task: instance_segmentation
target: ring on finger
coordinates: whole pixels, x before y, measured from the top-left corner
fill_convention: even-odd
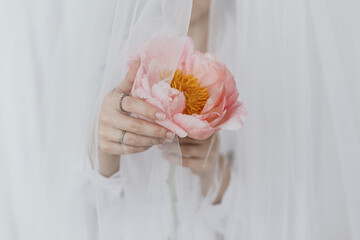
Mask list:
[[[120,144],[123,144],[124,137],[126,132],[125,130],[122,130],[120,134],[119,141]]]
[[[127,94],[126,94],[122,92],[121,93],[119,97],[119,109],[124,113],[128,113],[123,109],[122,105],[122,102],[125,97],[129,95]]]

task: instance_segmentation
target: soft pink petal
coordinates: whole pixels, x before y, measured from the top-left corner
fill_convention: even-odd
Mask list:
[[[133,90],[131,95],[134,97],[143,98],[141,99],[146,99],[151,97],[152,96],[141,87],[140,87],[138,88],[137,88]]]
[[[144,100],[148,103],[166,112],[167,111],[166,109],[160,101],[155,98],[147,98],[149,99]]]
[[[155,84],[161,81],[160,76],[160,71],[159,66],[156,60],[151,60],[149,64],[149,68],[147,74],[148,79],[149,83],[148,83],[150,88]]]
[[[225,108],[227,109],[229,108],[235,103],[239,96],[238,90],[237,90],[235,81],[233,76],[230,72],[230,71],[226,69],[226,73],[224,81],[225,86],[226,90],[226,103]]]
[[[184,111],[185,107],[186,99],[183,93],[175,89],[171,88],[169,84],[163,81],[159,83],[152,86],[152,96],[162,102],[162,106],[167,110],[165,111],[169,113],[169,117],[177,113],[181,113]]]
[[[215,132],[221,129],[235,130],[241,126],[247,115],[244,105],[237,101],[239,95],[233,76],[223,63],[219,62],[216,56],[210,53],[202,53],[198,51],[194,51],[193,43],[190,38],[181,38],[175,37],[170,39],[163,35],[158,34],[151,38],[130,57],[130,61],[140,61],[140,66],[134,82],[133,91],[133,96],[143,99],[147,102],[164,110],[168,115],[166,120],[157,123],[163,126],[174,132],[181,137],[189,136],[196,139],[205,139]],[[184,94],[170,87],[170,82],[176,67],[180,70],[186,72],[186,74],[191,74],[198,79],[202,87],[207,87],[210,97],[200,115],[183,115],[186,100]]]
[[[152,86],[151,95],[155,98],[156,98],[160,101],[167,105],[168,105],[169,101],[168,93],[170,88],[169,84],[161,82],[157,84],[155,84]]]
[[[221,103],[224,101],[225,98],[224,93],[225,95],[225,90],[223,85],[221,85],[220,88],[216,89],[214,92],[207,101],[202,111],[202,114],[205,114],[214,111],[214,108],[220,105],[220,103],[222,108],[223,107]],[[221,111],[223,111],[223,109],[218,109]]]
[[[163,104],[158,99],[154,98],[147,93],[142,87],[136,89],[132,92],[132,96],[135,97],[142,99],[148,103],[164,111],[166,111],[166,109],[164,109]]]
[[[174,122],[168,119],[163,120],[165,121],[157,121],[155,122],[162,126],[168,129],[173,132],[178,136],[182,138],[186,137],[188,135],[186,131],[180,127]]]
[[[194,116],[190,115],[180,114],[175,114],[173,117],[173,121],[183,129],[187,132],[188,136],[195,139],[205,139],[212,135],[216,130],[217,129],[212,128],[208,122],[200,120]]]
[[[181,92],[178,93],[180,94],[172,96],[172,99],[170,103],[170,109],[171,115],[174,115],[178,113],[183,113],[185,109],[186,103],[186,99],[183,93]]]
[[[246,120],[247,114],[246,108],[242,102],[236,102],[233,106],[225,115],[222,120],[219,124],[218,127],[225,130],[236,130],[240,128],[243,124],[244,121]]]
[[[186,69],[186,63],[188,60],[188,59],[194,51],[194,44],[191,38],[189,37],[187,37],[183,50],[182,54],[179,61],[177,68],[178,69],[182,71],[185,71]]]
[[[149,80],[147,76],[144,76],[141,80],[141,85],[142,87],[145,91],[150,93],[151,92],[150,87]]]

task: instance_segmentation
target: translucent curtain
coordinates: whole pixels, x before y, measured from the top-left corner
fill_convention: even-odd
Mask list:
[[[84,205],[79,195],[80,175],[81,164],[88,151],[88,132],[91,116],[101,81],[102,64],[104,60],[114,1],[44,1],[40,0],[30,1],[1,1],[0,2],[0,26],[1,30],[0,49],[0,171],[0,239],[88,239],[86,225],[87,213],[81,210]]]
[[[138,154],[121,155],[121,164],[118,176],[107,179],[95,173],[97,222],[99,239],[164,239],[168,238],[177,239],[183,234],[184,227],[180,226],[180,218],[187,213],[182,209],[185,199],[183,188],[188,189],[190,179],[183,177],[190,175],[181,165],[181,157],[175,161],[176,166],[162,157],[161,150],[154,146],[145,152]],[[105,95],[120,84],[128,70],[128,63],[131,56],[141,46],[155,38],[160,41],[174,37],[185,39],[191,12],[191,1],[143,1],[139,0],[131,3],[125,12],[123,1],[118,1],[114,9],[115,13],[112,25],[111,38],[108,49],[102,88],[97,104],[98,114]],[[174,72],[181,55],[185,41],[180,45],[174,45],[175,49],[170,50],[177,56],[176,61],[166,62],[169,71]],[[95,171],[97,171],[98,159],[97,147],[94,147],[91,152],[91,157],[95,164]],[[97,146],[97,120],[99,116],[95,115],[94,136],[95,142],[94,146]],[[174,139],[173,144],[180,151],[178,142]],[[188,195],[189,201],[194,201]],[[166,52],[164,54],[166,60],[166,54],[171,54]],[[160,48],[153,51],[161,51]]]
[[[360,155],[359,108],[360,104],[359,91],[359,58],[360,54],[358,45],[360,20],[358,14],[360,4],[355,1],[244,1],[236,1],[236,28],[228,30],[236,36],[237,78],[242,96],[249,109],[249,117],[246,125],[238,135],[236,162],[241,176],[238,180],[238,223],[240,227],[232,239],[359,239],[360,214],[358,202],[360,197],[359,186]]]

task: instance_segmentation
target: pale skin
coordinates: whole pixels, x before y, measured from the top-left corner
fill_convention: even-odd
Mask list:
[[[146,118],[154,120],[164,120],[166,115],[163,111],[139,99],[128,96],[124,97],[121,104],[122,108],[125,112],[121,111],[119,104],[120,93],[129,94],[131,90],[138,67],[138,65],[131,68],[118,88],[106,95],[103,102],[99,118],[98,137],[99,161],[99,172],[104,176],[109,177],[119,169],[120,163],[120,156],[124,154],[132,154],[145,151],[154,145],[161,144],[167,139],[174,139],[174,133],[159,125],[139,118],[130,116],[128,113],[133,113]],[[122,130],[126,131],[123,140],[123,144],[119,144],[119,140]]]
[[[103,102],[99,120],[98,134],[99,164],[99,172],[104,176],[108,177],[119,170],[121,155],[137,153],[145,151],[157,144],[163,151],[163,157],[169,161],[177,161],[174,159],[179,159],[177,148],[170,144],[159,145],[164,143],[166,139],[174,139],[174,134],[168,130],[152,122],[130,116],[128,113],[133,113],[151,120],[165,120],[165,113],[159,109],[141,100],[128,96],[124,97],[121,106],[126,112],[121,111],[119,105],[119,99],[121,92],[129,94],[131,90],[138,66],[136,66],[130,69],[123,81],[117,89],[106,95]],[[179,139],[182,158],[182,166],[188,168],[201,179],[203,193],[206,194],[214,179],[214,172],[212,167],[215,161],[219,161],[219,165],[217,177],[221,179],[221,185],[215,200],[214,204],[220,203],[230,181],[230,169],[223,157],[216,154],[218,147],[218,137],[215,135],[205,140],[196,140],[188,138]],[[192,37],[196,48],[201,51],[206,51],[208,28],[208,24],[209,6],[210,0],[194,0],[193,8],[188,35]],[[124,137],[123,144],[118,143],[122,129],[126,131]]]

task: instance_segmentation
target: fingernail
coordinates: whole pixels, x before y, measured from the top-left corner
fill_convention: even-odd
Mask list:
[[[167,131],[166,136],[168,139],[173,139],[174,137],[174,133],[172,132],[168,132]]]
[[[155,114],[157,119],[161,121],[165,120],[166,116],[165,113],[161,112],[156,112],[156,114]]]

